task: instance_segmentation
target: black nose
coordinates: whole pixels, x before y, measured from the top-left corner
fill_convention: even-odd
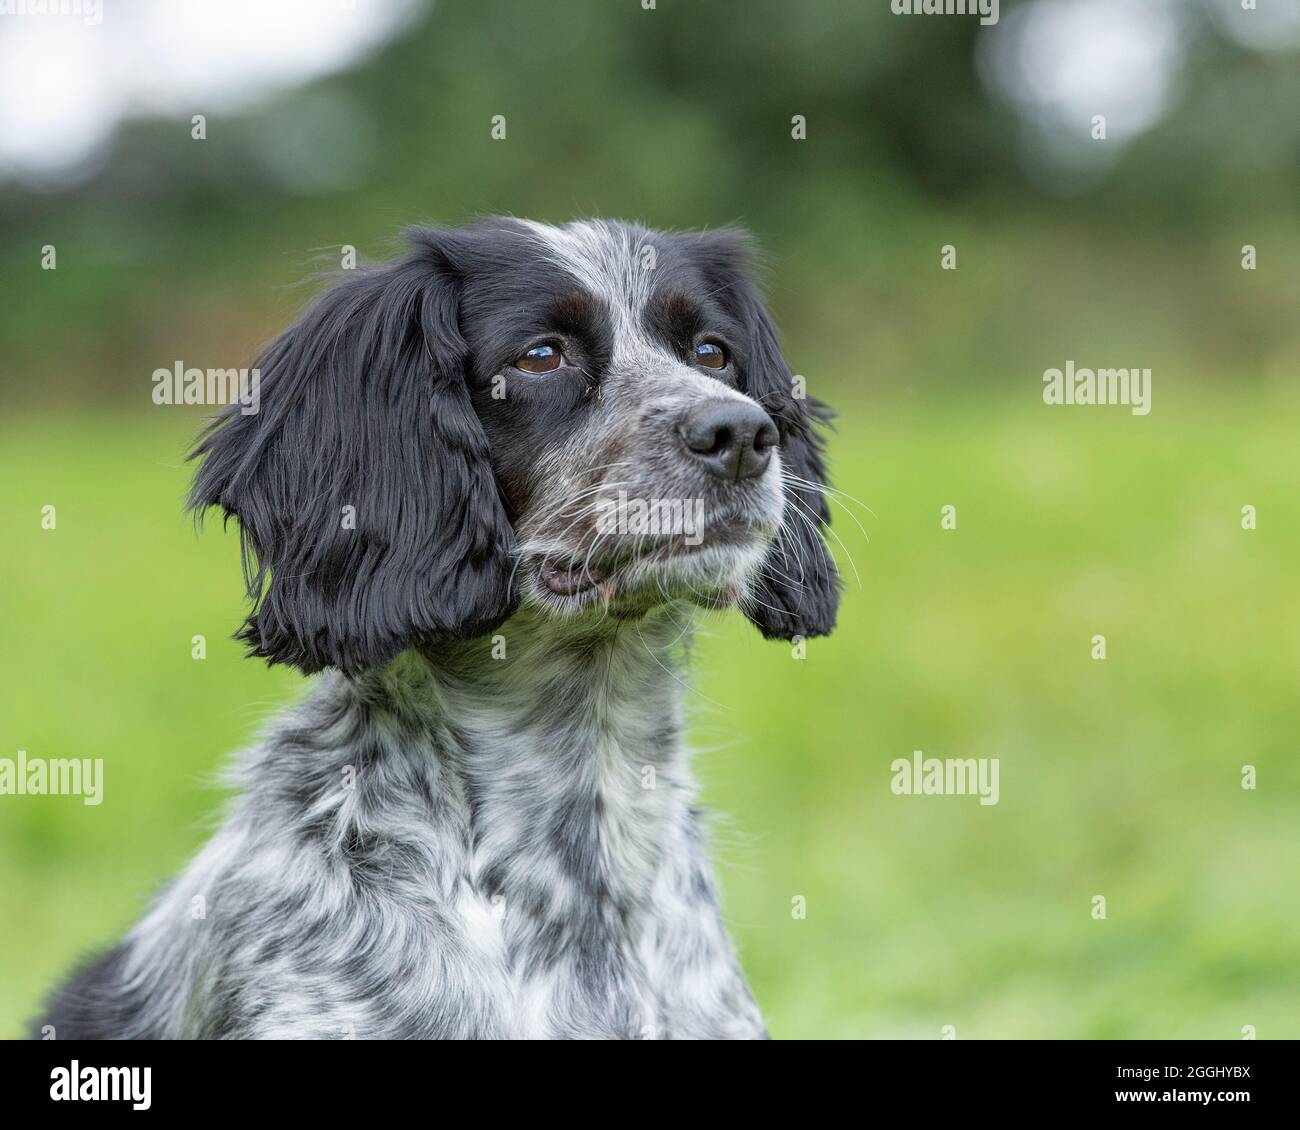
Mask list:
[[[731,480],[754,477],[762,473],[770,461],[771,449],[779,443],[778,431],[769,416],[755,404],[743,401],[710,400],[689,410],[678,424],[678,432],[688,453],[717,476]]]

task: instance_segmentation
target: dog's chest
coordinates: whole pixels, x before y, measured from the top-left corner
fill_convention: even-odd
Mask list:
[[[617,697],[640,708],[623,715],[598,702],[565,702],[560,693],[529,695],[527,707],[511,709],[508,697],[476,709],[446,691],[457,725],[341,724],[327,735],[336,744],[328,761],[289,758],[298,730],[267,748],[255,771],[278,782],[269,801],[242,807],[141,930],[137,944],[202,975],[176,1024],[190,1035],[397,1038],[610,1038],[761,1037],[765,1029],[722,923],[670,700],[654,711],[633,695]],[[174,925],[198,893],[220,911],[179,935]],[[340,768],[355,767],[353,788],[339,790]]]
[[[599,909],[577,911],[569,922],[560,922],[548,914],[533,915],[527,908],[511,906],[501,894],[489,897],[465,884],[455,907],[466,960],[465,989],[474,1002],[466,1012],[464,1036],[492,1035],[518,1039],[581,1037],[610,1038],[653,1038],[662,1006],[653,965],[645,960],[631,931],[616,931],[601,923]]]
[[[400,952],[374,944],[364,979],[383,989],[356,1025],[387,1036],[546,1038],[658,1038],[762,1034],[762,1025],[721,922],[697,819],[688,802],[690,788],[672,750],[598,740],[575,731],[573,746],[553,740],[524,749],[498,739],[488,751],[476,751],[472,769],[459,766],[456,788],[446,778],[430,783],[442,802],[435,819],[392,826],[390,848],[378,847],[364,903],[348,903],[359,927],[373,932],[377,899],[386,935],[403,940]]]
[[[665,877],[642,907],[632,913],[611,903],[561,900],[553,907],[514,905],[507,896],[489,896],[465,883],[455,903],[453,933],[429,972],[429,990],[439,1003],[432,1009],[415,1008],[412,1017],[428,1016],[427,1030],[408,1035],[523,1038],[655,1038],[761,1036],[763,1026],[701,877],[695,894]]]
[[[665,1038],[762,1034],[762,1026],[722,926],[694,816],[671,777],[643,789],[639,772],[633,789],[592,776],[590,789],[549,796],[540,781],[477,796],[475,818],[481,828],[457,862],[454,878],[444,872],[438,886],[453,893],[446,901],[445,932],[428,973],[434,1007],[417,1006],[408,1013],[417,1028],[427,1016],[427,1034],[529,1038]]]

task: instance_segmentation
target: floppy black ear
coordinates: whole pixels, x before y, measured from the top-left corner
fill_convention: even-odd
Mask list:
[[[237,404],[225,409],[200,438],[191,456],[202,458],[190,499],[191,508],[219,507],[240,522],[245,573],[253,608],[239,635],[256,655],[312,672],[331,665],[348,672],[386,661],[414,643],[478,636],[497,626],[512,610],[509,580],[513,538],[489,463],[487,441],[471,404],[465,378],[467,347],[457,327],[458,282],[443,245],[450,234],[414,229],[408,256],[378,268],[347,273],[260,356],[260,411],[245,416]]]
[[[748,338],[741,390],[765,407],[781,433],[780,453],[785,480],[785,518],[742,605],[748,617],[767,638],[787,639],[828,634],[834,626],[839,599],[840,580],[821,531],[831,520],[823,488],[827,481],[820,427],[830,423],[831,410],[798,387],[780,349],[776,329],[762,302],[755,281],[755,252],[749,234],[737,229],[723,229],[694,236],[695,254],[711,289],[744,326]]]

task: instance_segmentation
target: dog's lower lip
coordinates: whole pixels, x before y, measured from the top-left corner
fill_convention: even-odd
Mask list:
[[[608,582],[612,592],[625,568],[637,565],[668,564],[675,559],[689,556],[699,551],[728,546],[740,546],[753,539],[760,528],[742,520],[729,520],[712,525],[706,537],[696,537],[680,534],[638,554],[613,556],[599,563],[587,560],[541,557],[537,566],[539,579],[546,589],[555,595],[567,597],[579,596]]]
[[[603,569],[595,565],[567,564],[552,562],[544,562],[541,569],[542,581],[550,591],[558,595],[573,595],[594,587],[604,580],[606,575]]]

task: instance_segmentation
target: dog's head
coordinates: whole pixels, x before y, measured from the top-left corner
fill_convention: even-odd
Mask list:
[[[261,410],[248,416],[232,405],[200,438],[192,507],[217,506],[240,522],[253,610],[240,634],[257,655],[311,672],[332,665],[349,672],[387,661],[409,646],[476,637],[496,628],[522,602],[552,616],[635,615],[670,598],[714,605],[736,602],[768,638],[822,635],[833,627],[839,584],[819,528],[828,522],[818,424],[825,412],[795,382],[755,288],[748,239],[737,231],[668,235],[618,223],[589,222],[557,227],[497,219],[457,230],[412,230],[408,255],[388,265],[348,273],[259,358]]]

